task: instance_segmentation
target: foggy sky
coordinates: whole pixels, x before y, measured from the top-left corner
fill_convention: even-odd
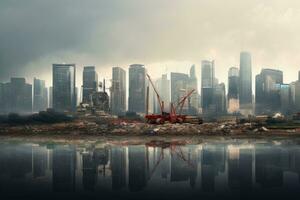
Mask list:
[[[253,65],[253,76],[260,72],[261,68],[272,68],[284,70],[284,81],[288,83],[297,78],[297,72],[300,68],[300,0],[168,0],[0,0],[0,81],[6,81],[12,76],[25,76],[31,83],[33,76],[47,80],[48,87],[51,83],[52,63],[77,63],[77,80],[81,80],[82,65],[96,65],[100,77],[110,78],[111,66],[120,66],[126,68],[130,63],[144,63],[152,77],[157,77],[162,73],[167,71],[188,72],[189,66],[196,63],[199,78],[201,59],[214,59],[216,64],[216,75],[219,80],[227,83],[227,71],[230,67],[239,65],[239,52],[245,50],[251,52]]]

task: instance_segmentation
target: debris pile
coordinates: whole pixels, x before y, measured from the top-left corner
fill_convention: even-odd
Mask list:
[[[224,123],[217,122],[213,123],[193,124],[186,123],[180,124],[175,124],[167,123],[160,125],[150,124],[141,122],[106,119],[98,119],[94,120],[88,119],[80,119],[70,122],[66,122],[54,124],[39,124],[31,125],[9,126],[0,125],[0,134],[4,135],[13,134],[18,134],[22,135],[31,134],[48,134],[61,135],[65,134],[74,135],[120,135],[124,136],[131,135],[146,135],[151,136],[156,135],[160,136],[175,135],[217,135],[224,136],[245,135],[274,134],[283,132],[287,134],[297,134],[300,132],[295,129],[294,131],[272,130],[272,131],[266,127],[251,123],[246,123],[242,124],[230,122]]]

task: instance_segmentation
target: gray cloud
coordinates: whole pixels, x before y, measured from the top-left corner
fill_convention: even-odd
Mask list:
[[[90,64],[96,64],[100,70],[108,70],[108,67],[115,65],[127,65],[134,62],[139,62],[147,64],[153,74],[162,72],[162,66],[168,65],[168,69],[184,71],[190,66],[184,66],[185,63],[196,63],[199,67],[201,59],[215,59],[217,66],[216,74],[222,81],[226,81],[227,69],[232,66],[237,66],[239,62],[239,52],[246,49],[252,53],[253,57],[254,73],[258,73],[262,67],[272,67],[284,70],[286,82],[296,79],[295,71],[299,70],[300,62],[300,39],[298,35],[300,31],[300,2],[296,0],[228,0],[224,1],[216,0],[108,0],[23,0],[1,0],[0,5],[0,80],[5,80],[11,76],[37,76],[48,77],[53,62],[73,62],[79,65]]]

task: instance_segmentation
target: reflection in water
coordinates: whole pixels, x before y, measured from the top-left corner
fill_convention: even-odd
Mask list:
[[[26,195],[33,196],[43,193],[51,195],[65,193],[74,194],[105,195],[109,196],[118,194],[127,195],[147,195],[143,198],[162,197],[187,197],[203,196],[214,198],[220,197],[241,198],[258,196],[263,197],[286,195],[297,197],[300,184],[300,147],[297,143],[286,140],[275,141],[233,140],[226,140],[222,142],[205,142],[200,144],[180,145],[157,143],[157,145],[150,144],[136,145],[120,145],[105,143],[89,143],[89,145],[81,145],[61,144],[49,145],[26,143],[16,143],[4,142],[0,143],[0,190],[2,197],[10,197]]]

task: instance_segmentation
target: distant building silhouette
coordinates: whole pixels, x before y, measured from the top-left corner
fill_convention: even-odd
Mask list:
[[[53,87],[49,87],[49,108],[53,108]]]
[[[155,83],[156,89],[157,89],[161,99],[164,103],[164,105],[165,111],[169,111],[170,101],[170,81],[167,77],[167,74],[163,74],[160,78],[155,81]],[[157,97],[155,93],[153,93],[154,97],[153,95],[154,101],[153,100],[154,105],[154,113],[161,113],[160,108]],[[151,89],[149,90],[152,90],[151,86],[150,87]]]
[[[295,81],[290,84],[290,95],[291,109],[295,111],[293,112],[300,112],[300,81]]]
[[[248,52],[241,52],[240,55],[240,68],[239,79],[240,84],[239,91],[239,98],[240,108],[244,110],[248,110],[245,112],[251,112],[252,114],[252,67],[251,54]]]
[[[260,74],[256,76],[256,80],[255,101],[256,102],[255,107],[256,105],[255,112],[257,114],[271,114],[275,112],[280,112],[281,103],[280,94],[280,86],[283,82],[283,72],[278,70],[270,69],[262,69],[261,73]]]
[[[239,69],[235,67],[231,67],[229,70],[228,75],[228,93],[227,97],[228,103],[228,111],[232,113],[233,112],[237,112],[239,109],[239,73]]]
[[[131,64],[129,68],[129,94],[128,105],[128,109],[130,112],[145,113],[146,109],[146,79],[145,81],[146,75],[146,70],[144,66],[145,65],[137,64]]]
[[[33,111],[37,112],[46,110],[48,107],[48,91],[46,87],[45,86],[45,82],[46,81],[35,78],[34,77],[33,92]]]
[[[188,92],[194,89],[195,90],[192,94],[188,99],[188,113],[192,115],[197,115],[199,110],[199,102],[198,85],[198,81],[196,75],[196,69],[195,65],[192,65],[190,69],[190,74],[187,88],[187,92]]]
[[[214,111],[214,104],[213,106],[214,99],[213,101],[214,94],[214,90],[216,83],[215,74],[215,70],[214,61],[211,61],[203,60],[201,66],[201,70],[202,72],[201,77],[202,75],[201,80],[202,84],[201,85],[201,91],[202,101],[201,99],[202,105],[202,111],[204,115],[208,115],[213,113]]]
[[[187,92],[189,77],[187,74],[181,73],[176,73],[172,72],[171,75],[171,102],[176,106],[177,104],[181,99]],[[183,108],[183,112],[186,113],[188,108],[188,103],[187,101]]]
[[[52,95],[53,101],[53,108],[58,111],[75,111],[76,107],[76,101],[75,80],[75,74],[76,72],[75,68],[75,64],[53,64],[53,97]]]
[[[126,74],[125,70],[119,67],[113,67],[112,70],[112,77],[111,96],[111,110],[112,114],[117,115],[124,115],[126,111]]]
[[[83,71],[83,75],[82,96],[82,102],[85,103],[90,103],[91,101],[91,95],[96,92],[98,91],[98,75],[96,71],[94,66],[85,66]]]
[[[220,115],[226,114],[227,109],[226,102],[225,84],[224,83],[220,83],[215,86],[214,92],[213,103],[215,107],[215,111],[217,116]]]
[[[11,81],[8,83],[1,84],[1,105],[2,109],[1,109],[3,113],[11,113],[9,112],[18,113],[31,113],[32,111],[32,85],[26,83],[25,78],[11,78]]]
[[[291,89],[289,84],[278,84],[277,87],[279,87],[280,95],[280,105],[281,103],[280,109],[281,113],[286,114],[290,114],[291,110]]]

